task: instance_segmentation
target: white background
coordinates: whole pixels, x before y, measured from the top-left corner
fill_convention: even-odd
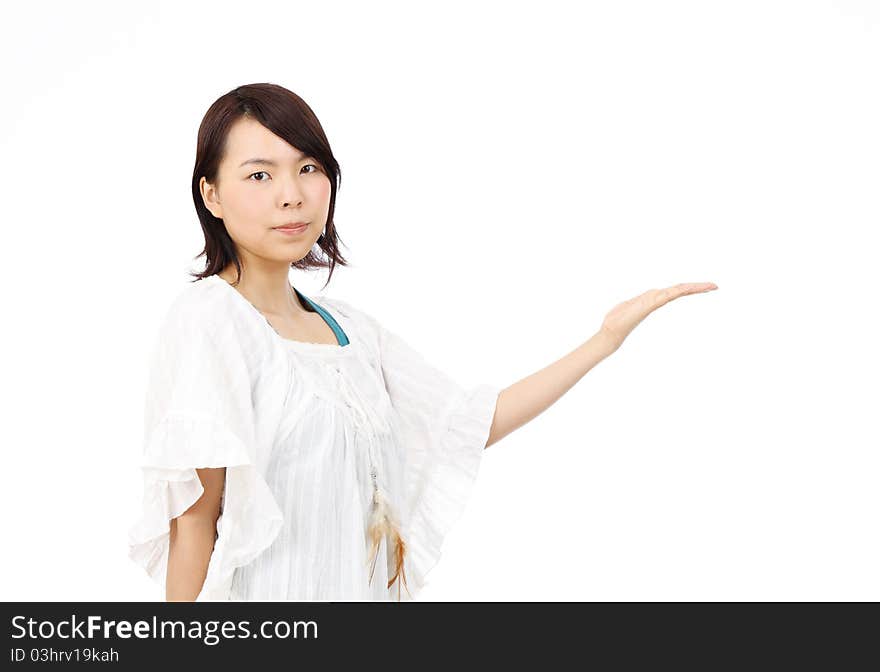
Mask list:
[[[336,219],[352,267],[338,268],[326,292],[369,311],[461,382],[509,385],[565,355],[593,334],[613,305],[649,289],[684,282],[715,282],[718,291],[680,298],[649,316],[623,344],[548,410],[486,451],[476,488],[420,600],[879,600],[880,594],[878,523],[878,178],[880,174],[880,9],[872,2],[534,2],[285,2],[18,3],[0,22],[2,70],[3,368],[0,595],[3,600],[154,600],[165,595],[127,555],[127,531],[139,512],[142,417],[147,351],[164,310],[195,268],[203,242],[190,191],[197,125],[213,100],[241,83],[274,82],[297,92],[316,110],[343,170]],[[314,296],[326,280],[325,272],[291,275],[298,288]]]

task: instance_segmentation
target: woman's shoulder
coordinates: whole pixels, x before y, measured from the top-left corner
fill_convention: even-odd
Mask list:
[[[334,317],[338,316],[352,325],[362,335],[377,338],[382,328],[380,322],[371,311],[355,305],[351,302],[334,296],[317,296],[314,301],[319,305],[326,308]]]
[[[194,281],[190,281],[173,295],[165,312],[165,323],[170,324],[178,322],[190,322],[202,324],[206,321],[215,321],[225,312],[228,305],[228,300],[227,296],[216,282],[211,280],[214,276],[207,278]]]
[[[190,281],[173,295],[164,314],[160,327],[160,337],[164,339],[193,338],[211,336],[213,341],[223,336],[223,340],[247,338],[260,338],[259,322],[246,312],[232,294],[235,290],[229,286],[223,287],[224,280],[216,276],[209,276],[201,280]]]
[[[347,319],[371,323],[376,321],[372,315],[363,309],[354,305],[350,302],[334,296],[322,295],[317,295],[314,300],[319,306],[326,307],[332,312],[338,314]]]

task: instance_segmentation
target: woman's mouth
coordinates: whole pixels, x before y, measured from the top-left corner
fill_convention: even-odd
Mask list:
[[[302,233],[308,228],[308,223],[298,226],[294,227],[285,225],[280,227],[274,227],[274,231],[275,230],[287,235],[294,235]]]

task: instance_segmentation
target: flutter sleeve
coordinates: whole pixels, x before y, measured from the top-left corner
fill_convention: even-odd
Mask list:
[[[145,569],[149,576],[161,585],[164,592],[169,550],[170,521],[183,513],[205,492],[195,469],[226,467],[226,477],[214,547],[203,586],[196,601],[229,599],[234,568],[249,563],[273,541],[280,529],[283,517],[271,491],[256,467],[256,434],[253,396],[253,355],[245,351],[231,320],[217,319],[179,299],[167,313],[151,352],[144,412],[144,438],[141,468],[143,479],[143,503],[140,518],[129,531],[129,557]]]
[[[492,384],[462,385],[431,364],[399,335],[374,321],[378,331],[382,375],[393,409],[396,439],[404,456],[404,488],[408,520],[405,526],[407,585],[412,596],[424,585],[426,575],[440,559],[442,541],[452,526],[461,516],[472,491],[492,424],[500,388]]]

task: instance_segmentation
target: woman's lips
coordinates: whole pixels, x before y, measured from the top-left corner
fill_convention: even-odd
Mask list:
[[[304,224],[298,227],[286,227],[288,226],[280,227],[275,227],[274,231],[275,230],[288,235],[293,235],[298,234],[304,232],[308,228],[308,224]]]

